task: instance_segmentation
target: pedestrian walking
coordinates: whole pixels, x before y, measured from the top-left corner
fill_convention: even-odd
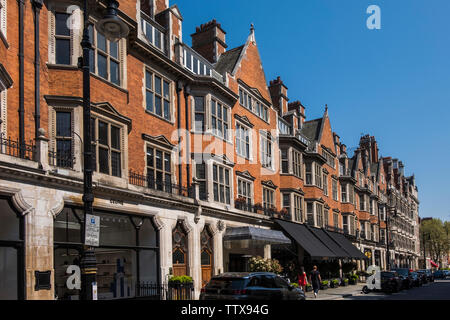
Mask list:
[[[302,288],[303,292],[305,292],[306,293],[307,277],[306,273],[303,266],[302,265],[300,272],[300,274],[298,276],[298,283],[301,288]]]
[[[310,282],[313,288],[315,298],[317,298],[318,293],[320,286],[321,280],[320,273],[317,268],[317,266],[314,266],[313,269],[310,274]]]

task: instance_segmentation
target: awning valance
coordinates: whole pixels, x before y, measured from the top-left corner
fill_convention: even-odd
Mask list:
[[[290,244],[291,242],[289,238],[288,238],[280,231],[249,226],[245,226],[241,227],[235,227],[227,228],[224,236],[222,241],[227,241],[250,240],[259,242],[263,242],[267,244]]]
[[[351,258],[359,260],[364,259],[368,259],[368,257],[366,256],[359,250],[342,234],[334,232],[326,231],[326,233],[348,253]]]
[[[338,258],[352,258],[352,256],[347,252],[336,242],[322,229],[314,228],[309,228],[310,231],[321,241],[333,252],[335,253]]]
[[[275,219],[276,223],[293,239],[310,255],[312,259],[338,258],[336,254],[333,252],[326,246],[303,224],[296,223]]]

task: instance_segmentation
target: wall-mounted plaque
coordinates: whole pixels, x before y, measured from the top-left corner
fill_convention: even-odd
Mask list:
[[[35,291],[43,290],[47,290],[51,289],[51,271],[42,271],[44,272],[39,271],[35,271]]]

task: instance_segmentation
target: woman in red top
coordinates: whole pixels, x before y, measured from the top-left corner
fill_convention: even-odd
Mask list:
[[[302,288],[303,292],[307,293],[306,292],[307,278],[306,274],[304,270],[304,267],[301,267],[301,272],[298,276],[298,283],[301,288]]]

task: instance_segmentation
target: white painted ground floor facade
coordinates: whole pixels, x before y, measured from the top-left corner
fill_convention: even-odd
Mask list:
[[[270,257],[270,245],[246,245],[222,242],[227,228],[243,226],[255,226],[269,229],[272,221],[267,217],[250,213],[228,212],[222,208],[214,208],[195,199],[166,194],[154,190],[150,193],[136,186],[113,187],[108,179],[94,175],[94,215],[100,216],[100,246],[96,248],[98,296],[105,299],[126,298],[136,295],[136,282],[167,283],[169,276],[186,274],[193,278],[196,299],[203,284],[210,276],[238,268],[242,265],[242,256],[257,256]],[[16,165],[12,166],[3,160],[11,161],[10,156],[0,155],[0,220],[5,224],[0,230],[1,299],[77,299],[78,290],[68,290],[77,283],[73,278],[67,282],[73,271],[70,266],[78,264],[82,247],[81,234],[83,211],[82,194],[83,182],[80,176],[42,170],[36,162],[13,158]]]

